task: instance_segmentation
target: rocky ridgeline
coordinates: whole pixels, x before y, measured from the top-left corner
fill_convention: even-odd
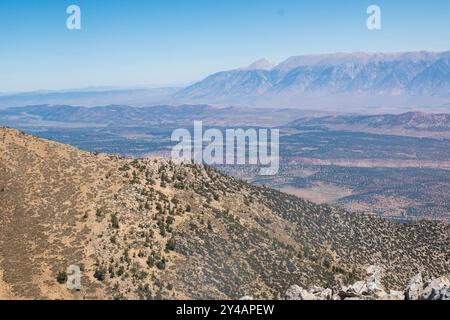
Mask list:
[[[411,279],[407,287],[404,291],[387,291],[381,283],[382,275],[382,269],[373,266],[368,268],[368,278],[364,281],[359,281],[349,286],[344,286],[324,289],[319,287],[314,287],[307,290],[297,285],[291,286],[286,292],[284,296],[284,300],[450,300],[450,279],[448,276],[433,279],[425,282],[421,273],[418,274]]]
[[[445,300],[450,301],[450,277],[446,276],[433,279],[425,282],[420,272],[412,278],[404,291],[386,290],[381,282],[383,275],[383,269],[372,266],[367,269],[368,277],[365,281],[358,281],[352,285],[329,288],[313,287],[307,290],[297,285],[290,286],[283,297],[284,300],[305,300],[309,301],[316,300]],[[253,300],[252,296],[245,296],[240,300]]]

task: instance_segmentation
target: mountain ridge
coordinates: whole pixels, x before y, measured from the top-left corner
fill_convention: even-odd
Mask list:
[[[443,132],[450,131],[450,114],[439,114],[420,112],[418,112],[410,112],[399,114],[362,115],[342,115],[311,118],[305,118],[296,120],[286,125],[295,127],[309,125],[307,126],[322,125],[329,125],[366,126],[370,128],[385,129],[401,128],[422,131],[438,132],[443,131]]]
[[[355,103],[368,106],[374,104],[371,100],[379,99],[379,105],[392,104],[396,101],[413,101],[412,96],[423,97],[425,101],[439,100],[443,103],[447,102],[450,95],[450,51],[438,53],[422,51],[420,52],[388,53],[342,53],[323,55],[297,56],[289,58],[277,65],[271,69],[239,69],[215,73],[196,83],[179,91],[175,96],[182,100],[203,101],[230,103],[236,102],[257,104],[284,105],[290,100],[291,105],[307,106],[310,101],[316,101],[312,104],[317,106],[320,101],[326,106],[331,103],[321,96],[335,97],[338,102],[347,100],[347,104]],[[358,98],[362,98],[362,102],[352,101]],[[343,99],[339,99],[340,95],[344,95]],[[334,107],[339,106],[335,102]]]

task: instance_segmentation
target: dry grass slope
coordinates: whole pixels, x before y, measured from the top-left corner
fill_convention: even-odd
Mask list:
[[[351,283],[364,276],[365,266],[376,264],[387,269],[385,282],[389,288],[401,288],[418,270],[429,276],[439,276],[450,272],[449,259],[450,238],[448,226],[434,222],[398,225],[376,217],[355,215],[326,205],[318,205],[267,188],[255,187],[202,165],[192,164],[178,164],[162,159],[131,160],[114,156],[85,153],[71,147],[38,139],[9,128],[0,128],[0,298],[31,299],[118,299],[237,298],[247,294],[266,299],[279,298],[291,284],[332,286],[338,282]],[[58,274],[72,264],[79,265],[83,272],[81,291],[70,291],[56,281]]]

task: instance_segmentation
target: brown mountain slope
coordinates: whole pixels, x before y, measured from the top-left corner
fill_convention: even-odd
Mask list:
[[[291,284],[330,286],[337,282],[351,282],[363,276],[366,266],[376,264],[386,269],[385,284],[390,288],[401,288],[418,270],[429,276],[439,276],[450,272],[449,259],[450,240],[448,227],[440,223],[424,222],[413,225],[398,225],[376,217],[355,215],[325,205],[321,206],[269,189],[251,186],[202,165],[178,164],[162,159],[131,160],[105,155],[94,155],[66,146],[32,137],[12,129],[0,128],[0,298],[120,299],[175,298],[236,298],[249,294],[259,298],[278,298]],[[79,265],[82,270],[82,287],[80,291],[70,291],[56,279],[69,265]]]

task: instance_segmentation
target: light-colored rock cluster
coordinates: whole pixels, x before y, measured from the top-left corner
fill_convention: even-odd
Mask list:
[[[434,279],[424,282],[421,273],[412,278],[405,292],[405,300],[450,300],[450,277],[442,277]]]
[[[421,272],[411,279],[406,289],[403,291],[386,290],[382,284],[383,270],[374,266],[367,268],[368,277],[366,280],[358,281],[352,285],[332,288],[326,288],[314,287],[307,290],[297,285],[290,286],[284,296],[284,300],[450,300],[450,277],[441,277],[424,282]]]

